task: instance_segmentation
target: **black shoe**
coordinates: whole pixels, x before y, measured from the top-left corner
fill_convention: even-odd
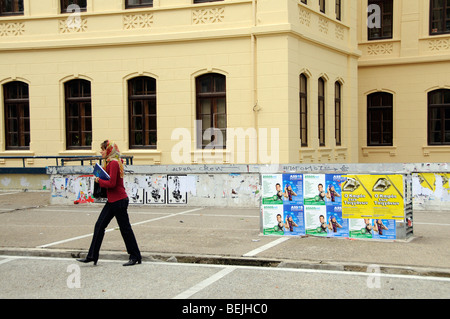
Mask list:
[[[83,259],[75,259],[79,262],[85,263],[94,262],[94,265],[97,265],[97,262],[98,260],[87,257]]]
[[[130,259],[127,263],[123,264],[123,266],[132,266],[136,264],[141,264],[141,260]]]

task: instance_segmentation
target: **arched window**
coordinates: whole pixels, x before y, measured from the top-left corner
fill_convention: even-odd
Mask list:
[[[378,92],[368,95],[367,100],[367,146],[393,146],[393,94],[382,92]]]
[[[213,73],[209,73],[196,78],[196,108],[197,130],[197,148],[212,148],[225,149],[226,145],[227,114],[226,95],[226,78],[224,75]]]
[[[134,78],[128,81],[128,93],[129,115],[129,148],[132,149],[142,148],[155,149],[157,148],[157,110],[156,87],[156,79],[143,76],[141,77]]]
[[[91,95],[91,85],[90,81],[78,79],[65,82],[65,106],[66,128],[66,145],[67,149],[91,149],[92,145],[92,118]]]
[[[428,93],[428,145],[450,145],[450,89],[440,89]]]
[[[325,124],[326,126],[325,107],[325,81],[323,78],[319,78],[318,83],[318,130],[319,142],[319,146],[324,146],[326,145]]]
[[[300,131],[301,147],[308,147],[308,120],[307,122],[308,114],[308,109],[307,105],[308,101],[308,96],[307,92],[308,86],[308,79],[304,74],[300,74],[300,89],[299,93],[300,107],[299,106],[300,114]]]
[[[342,131],[341,127],[342,111],[342,87],[341,83],[337,81],[335,84],[335,134],[336,146],[341,146],[342,144]]]
[[[6,143],[5,150],[28,150],[30,143],[30,121],[29,98],[29,91],[28,84],[19,81],[15,81],[3,85],[4,97],[5,134]]]

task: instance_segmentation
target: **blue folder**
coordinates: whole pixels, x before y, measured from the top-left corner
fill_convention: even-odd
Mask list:
[[[94,171],[93,174],[97,177],[98,177],[103,180],[109,180],[110,178],[109,174],[97,163],[96,163],[94,167]]]

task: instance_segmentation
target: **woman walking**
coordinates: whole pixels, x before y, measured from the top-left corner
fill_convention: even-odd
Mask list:
[[[129,261],[122,266],[130,266],[141,263],[142,258],[137,243],[136,239],[130,224],[127,210],[129,202],[129,200],[123,184],[124,170],[123,162],[120,158],[120,153],[117,145],[113,141],[106,140],[101,145],[101,154],[104,161],[103,165],[105,170],[110,176],[110,180],[103,180],[96,177],[95,182],[100,184],[100,186],[107,189],[107,202],[103,208],[95,225],[93,237],[87,257],[83,259],[77,259],[77,261],[85,263],[93,262],[96,266],[99,257],[99,253],[106,229],[113,217],[115,217],[118,223],[122,237],[125,243],[129,256]]]

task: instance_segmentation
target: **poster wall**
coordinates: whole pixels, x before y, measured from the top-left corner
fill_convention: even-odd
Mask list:
[[[403,175],[345,175],[346,180],[343,186],[343,195],[344,199],[342,207],[345,218],[368,218],[404,220],[404,206],[403,179]]]
[[[404,220],[403,175],[351,175],[329,174],[263,174],[261,190],[262,194],[262,201],[261,210],[264,235],[301,236],[306,235],[324,237],[351,238],[396,239],[396,220]]]
[[[417,209],[430,210],[444,210],[448,209],[448,202],[450,202],[450,173],[414,173],[412,176],[412,191],[414,195],[414,204]]]

